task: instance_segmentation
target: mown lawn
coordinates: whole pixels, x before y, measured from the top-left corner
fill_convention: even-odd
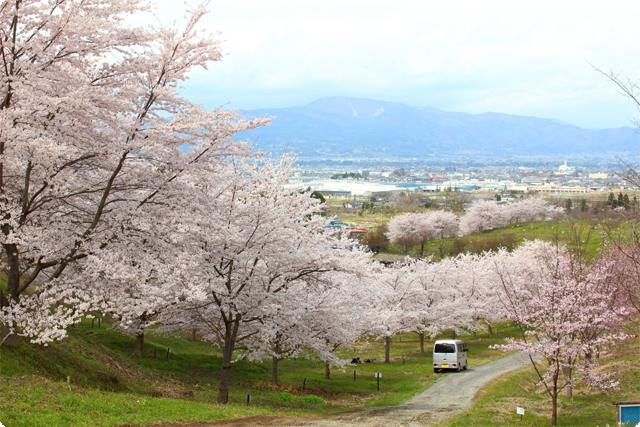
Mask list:
[[[378,359],[376,363],[348,366],[346,370],[332,369],[330,380],[324,379],[324,363],[302,355],[296,359],[280,361],[278,387],[271,384],[271,361],[254,362],[239,359],[233,366],[229,406],[221,406],[216,403],[221,360],[220,352],[203,342],[192,342],[183,337],[164,337],[151,334],[147,338],[144,359],[134,358],[135,340],[107,327],[106,323],[99,328],[88,319],[70,329],[70,338],[46,347],[32,345],[22,341],[15,351],[3,348],[0,353],[0,421],[8,426],[104,426],[216,420],[242,416],[277,414],[288,415],[333,412],[357,407],[390,405],[399,403],[424,390],[445,373],[433,374],[431,351],[433,340],[425,341],[426,356],[420,355],[418,335],[405,334],[395,338],[391,346],[392,364],[383,364],[384,348],[382,341],[369,340],[357,343],[354,350],[345,351],[342,356]],[[517,333],[513,328],[498,324],[499,336],[482,333],[474,341],[470,335],[460,337],[468,342],[470,366],[477,366],[503,356],[500,352],[487,347]],[[373,374],[377,372],[383,373],[379,392]],[[252,396],[251,405],[245,404],[248,393]],[[353,376],[354,368],[358,372],[355,382]],[[166,347],[171,349],[167,360]]]

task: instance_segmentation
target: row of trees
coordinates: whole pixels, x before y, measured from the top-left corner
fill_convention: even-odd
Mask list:
[[[636,209],[638,204],[637,198],[635,195],[633,201],[631,201],[628,195],[621,192],[616,196],[614,193],[609,193],[607,201],[607,206],[614,208],[622,207],[626,209]]]
[[[175,89],[191,70],[222,58],[217,40],[195,30],[206,9],[198,7],[190,12],[185,27],[133,28],[123,25],[128,15],[145,10],[144,2],[133,0],[91,0],[4,2],[0,9],[2,51],[0,121],[0,236],[3,253],[0,261],[7,280],[6,289],[0,288],[0,316],[3,346],[16,347],[19,334],[41,345],[64,338],[67,327],[94,310],[113,315],[120,329],[136,337],[140,355],[146,328],[155,323],[168,332],[195,330],[224,354],[218,401],[226,404],[231,370],[239,349],[250,358],[272,357],[276,382],[278,361],[300,351],[325,361],[327,366],[344,364],[335,351],[365,335],[390,339],[401,330],[433,335],[445,329],[477,330],[501,318],[511,318],[528,331],[539,331],[534,317],[521,317],[532,298],[521,298],[537,286],[542,299],[555,274],[570,285],[565,290],[582,289],[575,283],[609,283],[606,272],[566,276],[592,267],[564,268],[567,252],[536,242],[510,254],[463,255],[437,263],[421,260],[384,269],[350,239],[324,233],[325,220],[313,214],[319,201],[306,192],[285,190],[283,185],[293,166],[291,157],[273,161],[253,151],[249,143],[234,141],[234,133],[268,124],[269,118],[247,119],[230,110],[209,111],[180,97]],[[605,303],[612,321],[589,332],[594,339],[586,342],[558,367],[570,367],[595,384],[603,384],[583,363],[602,341],[624,337],[611,331],[622,319],[628,298],[618,304]],[[532,212],[549,215],[548,207],[524,205],[509,211],[484,202],[468,215],[463,232],[533,219]],[[433,212],[423,235],[443,240],[458,220],[443,212]],[[604,305],[598,300],[579,300],[575,315],[584,317]],[[565,353],[559,350],[547,357],[549,368]],[[541,329],[535,342],[545,342],[554,336]],[[534,283],[508,279],[512,277],[536,277]],[[568,321],[574,317],[550,317],[548,322]],[[488,210],[495,217],[488,224],[482,219]],[[556,350],[570,344],[551,342]],[[582,330],[567,335],[576,341]]]
[[[612,250],[590,265],[561,246],[537,241],[526,243],[512,252],[501,251],[479,255],[462,255],[435,263],[419,260],[383,271],[379,279],[381,295],[387,295],[380,305],[385,308],[384,328],[376,333],[387,340],[400,331],[413,331],[423,337],[425,333],[433,336],[447,329],[473,332],[490,327],[494,321],[509,319],[522,329],[523,336],[495,347],[506,351],[519,350],[528,354],[539,379],[538,385],[550,397],[552,408],[552,424],[557,425],[557,398],[564,389],[570,399],[575,383],[586,383],[588,387],[613,388],[618,384],[612,372],[602,372],[598,366],[598,359],[613,342],[628,338],[621,328],[638,313],[638,266],[640,257],[623,250]]]
[[[440,257],[444,257],[444,239],[458,235],[467,235],[475,232],[499,228],[514,223],[548,220],[555,220],[565,217],[565,212],[562,208],[551,205],[538,198],[530,198],[499,205],[496,201],[482,201],[473,205],[464,216],[460,218],[451,212],[443,211],[430,211],[396,216],[389,222],[387,236],[392,243],[398,246],[406,253],[414,246],[419,245],[419,255],[423,256],[425,246],[429,240],[438,240]]]
[[[408,253],[409,249],[418,243],[420,247],[420,255],[423,255],[425,246],[428,241],[438,239],[441,243],[440,247],[441,257],[443,256],[443,248],[442,244],[443,240],[456,234],[458,229],[458,218],[454,213],[443,211],[429,211],[425,212],[401,215],[393,217],[388,226],[387,236],[392,243],[401,247],[404,253]]]

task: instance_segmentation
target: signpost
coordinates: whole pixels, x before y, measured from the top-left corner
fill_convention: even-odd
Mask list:
[[[355,382],[356,381],[357,371],[358,370],[354,370],[353,372],[353,376]]]
[[[377,380],[377,390],[380,390],[380,383],[381,373],[375,373],[375,377]]]
[[[517,407],[517,414],[521,415],[520,416],[520,422],[522,421],[524,413],[525,413],[525,409],[520,407]]]

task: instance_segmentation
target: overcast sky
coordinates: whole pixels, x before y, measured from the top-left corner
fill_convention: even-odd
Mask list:
[[[624,73],[633,78],[640,78],[640,2],[617,1],[613,7],[601,1],[540,1],[532,2],[458,1],[315,1],[261,0],[228,1],[211,0],[209,14],[202,23],[208,30],[219,31],[225,58],[205,72],[196,72],[186,84],[184,93],[192,100],[211,108],[230,102],[231,108],[244,109],[305,105],[321,97],[338,95],[375,99],[470,113],[496,112],[552,118],[587,128],[628,127],[632,118],[640,116],[632,102],[617,94],[615,86],[591,67],[590,63],[603,69]],[[158,0],[158,18],[165,25],[182,16],[186,6],[176,0]]]

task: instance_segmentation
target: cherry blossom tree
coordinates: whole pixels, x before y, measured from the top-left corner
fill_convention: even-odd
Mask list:
[[[620,295],[631,309],[640,314],[640,247],[633,245],[625,245],[619,244],[607,251],[606,259],[615,266],[615,273],[617,277],[618,288]]]
[[[449,287],[452,292],[456,292],[458,297],[453,300],[456,304],[447,311],[455,315],[452,323],[457,323],[457,327],[453,327],[454,330],[461,328],[472,331],[475,340],[477,331],[484,329],[483,321],[487,326],[490,334],[492,333],[492,323],[504,319],[504,315],[496,308],[499,304],[499,289],[493,268],[495,253],[486,252],[480,255],[472,254],[462,254],[452,259],[455,267],[454,272],[451,276]]]
[[[513,223],[534,221],[551,220],[557,221],[565,217],[567,213],[561,208],[550,205],[541,199],[535,198],[528,198],[530,199],[521,200],[500,205],[495,201],[484,201],[474,204],[460,221],[460,234],[465,235],[480,231],[488,230],[501,227]]]
[[[387,269],[377,265],[374,271],[375,289],[372,295],[371,318],[371,333],[376,336],[385,340],[385,363],[390,363],[390,349],[392,338],[399,332],[415,330],[421,322],[419,307],[422,302],[420,297],[421,289],[417,280],[419,268],[427,262],[423,260],[408,260],[404,263],[396,263]]]
[[[504,205],[501,205],[505,211],[504,215],[507,219],[508,223],[518,223],[534,221],[542,221],[548,218],[549,214],[550,205],[542,199],[533,197],[531,197],[526,199],[510,202]]]
[[[528,354],[542,386],[552,401],[552,426],[557,424],[557,397],[566,387],[571,398],[571,389],[577,377],[591,386],[610,388],[617,385],[610,374],[602,374],[597,371],[595,356],[598,352],[603,352],[602,345],[627,337],[620,330],[628,310],[617,301],[611,265],[607,263],[588,266],[561,248],[537,242],[528,244],[510,254],[503,253],[502,259],[496,262],[496,269],[502,288],[501,302],[505,315],[523,329],[523,337],[519,339],[508,339],[506,344],[495,346],[503,350],[519,350]]]
[[[342,367],[350,361],[337,357],[336,350],[341,347],[348,348],[370,330],[367,322],[369,311],[367,289],[364,285],[365,281],[352,274],[336,272],[330,281],[331,286],[315,287],[306,286],[301,292],[291,292],[287,301],[289,306],[279,314],[265,319],[259,339],[271,342],[272,364],[272,383],[278,384],[278,362],[282,359],[303,353],[305,357],[325,361],[325,379],[330,379],[330,371],[332,366]],[[360,313],[356,317],[353,313]]]
[[[429,259],[418,259],[413,261],[392,273],[395,287],[402,290],[407,295],[398,303],[403,313],[394,317],[398,321],[397,330],[412,331],[419,335],[421,354],[425,355],[424,344],[425,334],[434,337],[444,328],[443,321],[443,307],[449,302],[445,300],[449,295],[449,288],[452,265],[448,258],[434,263]],[[393,298],[388,300],[393,302]]]
[[[415,213],[411,214],[406,214],[393,217],[389,223],[388,228],[387,236],[392,243],[400,247],[406,255],[413,246],[419,243],[421,246],[421,256],[423,251],[424,246],[430,237],[430,231],[427,226],[424,213]]]
[[[133,217],[124,224],[114,241],[97,255],[91,254],[86,257],[87,262],[78,263],[74,268],[80,270],[75,273],[85,280],[85,284],[78,284],[74,287],[81,290],[86,299],[94,310],[110,314],[115,328],[136,338],[136,357],[143,357],[145,333],[146,329],[157,322],[159,314],[179,301],[182,296],[182,290],[179,282],[175,282],[176,277],[182,277],[189,273],[181,270],[187,267],[180,262],[182,255],[176,252],[176,247],[171,238],[175,222],[168,220],[171,216],[168,208],[177,206],[165,198],[163,205],[164,214],[151,223],[147,222],[151,216],[142,215]],[[155,207],[154,212],[158,216],[162,211]]]
[[[460,232],[464,235],[480,231],[488,230],[504,226],[507,223],[505,218],[503,209],[494,201],[482,201],[473,205],[461,219],[460,222]]]
[[[347,282],[337,277],[342,274],[357,276],[366,270],[370,255],[361,250],[356,242],[344,236],[334,236],[324,232],[325,218],[312,215],[318,202],[307,194],[282,187],[291,173],[292,161],[286,158],[279,162],[231,162],[225,165],[224,180],[204,176],[193,184],[189,198],[194,201],[173,217],[178,229],[175,239],[183,250],[184,276],[173,281],[182,283],[184,297],[164,315],[162,323],[188,328],[198,327],[204,339],[221,348],[223,359],[218,402],[227,403],[230,374],[236,348],[241,344],[251,358],[261,359],[267,356],[275,356],[274,345],[282,344],[289,347],[311,344],[321,339],[322,334],[316,334],[314,324],[302,323],[308,316],[303,309],[314,308],[308,295],[319,295]],[[299,327],[291,327],[299,321]]]
[[[452,236],[456,234],[458,226],[458,219],[456,215],[450,212],[440,211],[429,211],[416,213],[401,215],[395,217],[390,221],[387,235],[392,243],[400,246],[406,254],[408,253],[411,247],[416,244],[420,244],[420,256],[424,255],[424,247],[428,241],[438,239],[440,242],[439,250],[442,258],[443,254],[443,249],[444,239]]]
[[[0,48],[2,52],[0,120],[0,225],[3,251],[2,268],[7,278],[7,291],[0,290],[0,300],[3,342],[16,346],[16,333],[31,337],[33,342],[45,343],[65,336],[65,329],[90,306],[78,287],[86,282],[66,270],[73,265],[92,262],[99,262],[101,250],[119,240],[115,234],[130,217],[140,215],[140,205],[153,206],[178,177],[200,166],[203,160],[220,162],[225,156],[247,154],[248,145],[232,141],[234,133],[269,123],[267,119],[247,120],[233,111],[218,109],[210,112],[180,97],[176,90],[189,71],[222,58],[217,40],[201,33],[195,27],[206,10],[200,6],[192,10],[183,31],[173,26],[156,29],[128,28],[123,21],[128,15],[145,10],[144,3],[134,0],[28,1],[4,2],[0,7]]]
[[[434,211],[429,213],[426,217],[427,227],[431,238],[439,240],[439,254],[442,259],[444,256],[444,239],[457,235],[459,218],[451,212],[443,211]]]

